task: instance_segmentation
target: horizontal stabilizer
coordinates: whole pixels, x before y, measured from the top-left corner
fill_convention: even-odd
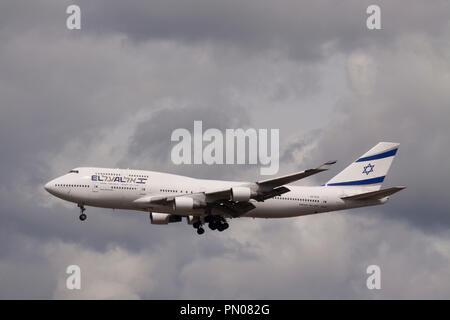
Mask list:
[[[342,197],[342,199],[347,200],[372,200],[381,199],[388,196],[400,191],[406,188],[407,187],[401,186],[396,186],[398,187],[393,187],[376,191],[364,193],[357,194],[352,196]]]

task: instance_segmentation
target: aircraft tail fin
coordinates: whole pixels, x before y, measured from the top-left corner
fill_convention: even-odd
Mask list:
[[[335,186],[365,188],[372,190],[380,190],[382,184],[388,172],[398,149],[400,143],[384,142],[380,142],[334,177],[325,184],[327,186]]]

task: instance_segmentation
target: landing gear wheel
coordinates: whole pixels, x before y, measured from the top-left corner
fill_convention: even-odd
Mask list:
[[[200,235],[204,233],[206,231],[201,227],[200,226],[197,230],[197,233]]]
[[[217,228],[217,224],[213,222],[209,222],[208,227],[212,230],[216,230]]]
[[[87,215],[85,214],[84,213],[85,209],[86,210],[83,204],[78,204],[78,206],[80,209],[81,214],[80,214],[79,218],[82,222],[83,221],[87,219]]]

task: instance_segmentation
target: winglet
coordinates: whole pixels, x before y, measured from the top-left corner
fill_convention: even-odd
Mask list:
[[[334,161],[329,161],[325,163],[316,169],[318,170],[325,171],[331,168],[331,166],[337,162],[336,160],[332,160]]]

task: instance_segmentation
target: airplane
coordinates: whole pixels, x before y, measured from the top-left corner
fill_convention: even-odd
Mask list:
[[[57,197],[77,204],[81,211],[79,220],[86,221],[85,206],[143,211],[148,213],[151,224],[162,225],[182,221],[183,217],[196,229],[198,234],[203,234],[205,223],[212,230],[224,231],[229,227],[228,220],[235,218],[249,217],[254,218],[286,218],[368,206],[380,205],[386,203],[391,195],[406,188],[402,186],[380,189],[398,149],[400,143],[380,142],[323,185],[319,186],[294,186],[290,183],[327,170],[337,161],[329,161],[316,168],[255,182],[243,182],[199,179],[167,173],[140,170],[81,167],[70,170],[68,173],[45,184],[45,190]]]

